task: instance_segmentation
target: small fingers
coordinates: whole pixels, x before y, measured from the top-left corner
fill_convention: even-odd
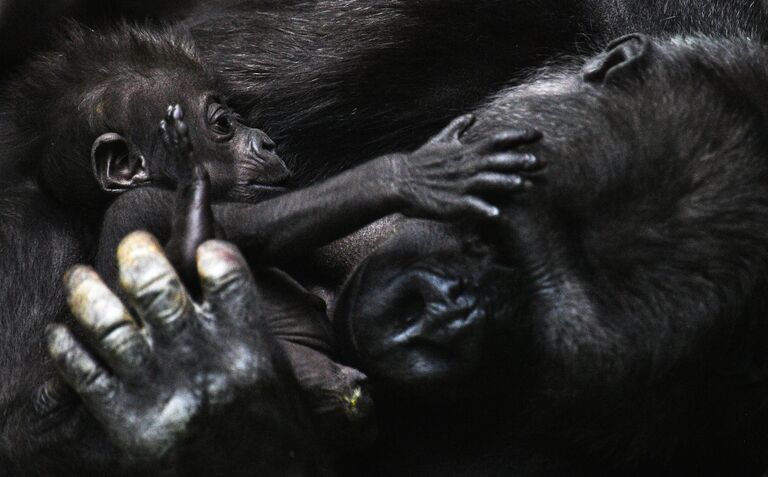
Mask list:
[[[193,305],[178,276],[164,254],[161,245],[147,232],[133,232],[124,239],[119,246],[117,253],[120,272],[120,284],[139,316],[149,327],[153,335],[171,339],[181,333],[193,313]]]
[[[495,134],[489,138],[476,143],[476,151],[482,154],[497,151],[502,151],[514,148],[521,145],[528,144],[538,141],[543,135],[537,130],[527,129],[514,129],[501,132]]]
[[[160,129],[163,141],[167,144],[170,145],[172,142],[170,135],[167,121],[164,118],[160,123]]]
[[[64,379],[81,397],[86,404],[94,413],[104,408],[105,404],[111,400],[118,384],[115,378],[108,373],[106,369],[96,362],[65,325],[50,325],[47,331],[47,344],[49,353],[57,369]]]
[[[235,246],[227,242],[215,240],[209,240],[201,245],[197,251],[197,265],[202,284],[204,295],[218,319],[244,323],[252,319],[254,299],[256,295],[255,285],[247,263]]]
[[[171,126],[166,128],[169,130],[169,137],[172,137],[172,143],[178,148],[181,153],[186,154],[190,153],[192,149],[191,142],[189,136],[189,126],[184,120],[184,114],[183,109],[178,103],[169,107],[166,119],[166,123]]]
[[[434,144],[458,142],[460,138],[474,123],[476,119],[473,114],[465,114],[455,119],[439,133],[429,141]]]
[[[144,367],[150,356],[149,345],[121,302],[108,288],[93,269],[83,266],[76,266],[69,271],[65,277],[65,286],[68,292],[68,303],[74,315],[85,331],[90,343],[94,349],[118,375],[125,377],[138,375],[145,371]]]
[[[171,112],[172,116],[176,121],[180,121],[183,120],[184,116],[183,110],[181,106],[178,104],[176,104],[171,107]]]
[[[183,120],[184,116],[182,107],[178,104],[173,104],[168,106],[166,111],[165,118],[166,123],[173,126],[178,122]]]

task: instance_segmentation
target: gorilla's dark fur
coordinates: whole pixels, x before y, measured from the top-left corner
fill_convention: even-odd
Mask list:
[[[38,58],[25,68],[19,78],[7,85],[2,171],[6,174],[1,192],[8,217],[24,209],[35,211],[7,221],[1,242],[21,253],[2,257],[1,270],[14,272],[0,284],[4,304],[20,302],[6,316],[9,339],[28,326],[37,333],[48,323],[67,320],[57,281],[45,281],[41,292],[38,274],[15,275],[24,266],[58,277],[74,263],[93,263],[110,285],[115,285],[114,249],[124,234],[139,228],[155,233],[166,245],[168,256],[194,291],[196,274],[195,251],[201,242],[215,235],[210,200],[215,200],[216,223],[258,264],[280,262],[287,255],[296,256],[355,230],[382,216],[397,212],[436,219],[488,213],[498,214],[498,210],[475,196],[487,190],[517,190],[522,184],[515,172],[538,167],[531,158],[509,152],[518,144],[538,139],[528,131],[509,131],[467,147],[457,138],[471,123],[471,116],[462,116],[414,152],[382,156],[311,187],[270,199],[290,174],[263,131],[243,125],[218,92],[216,81],[205,72],[187,35],[174,30],[153,30],[124,26],[106,34],[71,26],[59,49]],[[284,346],[308,406],[328,447],[345,450],[372,435],[366,428],[370,411],[362,374],[329,361],[333,348],[326,316],[301,288],[285,276],[256,268],[263,309],[275,308],[263,320]],[[63,446],[86,446],[71,429],[78,426],[81,409],[62,406],[55,386],[46,384],[47,364],[38,351],[4,346],[1,351],[12,364],[2,409],[17,412],[15,429],[46,426],[45,436]],[[3,453],[18,469],[28,469],[32,456],[49,455],[45,439],[22,441],[9,435]],[[107,411],[91,402],[110,436],[130,434],[109,418],[119,408],[129,414],[136,402],[110,399]],[[37,457],[35,466],[51,474],[58,462]],[[64,372],[88,359],[58,359]],[[284,349],[264,348],[264,357],[280,355]],[[35,402],[28,388],[36,381],[40,391]],[[93,461],[86,469],[96,472],[102,464]],[[291,384],[295,376],[277,374]],[[173,188],[177,188],[178,204],[174,204]],[[63,464],[55,472],[70,472]],[[125,440],[118,447],[133,447]]]
[[[532,178],[532,190],[511,200],[498,224],[455,230],[415,224],[394,235],[362,263],[337,304],[334,320],[348,340],[349,355],[378,385],[398,392],[376,394],[385,436],[364,468],[365,475],[684,475],[760,475],[767,463],[768,377],[766,371],[768,256],[765,224],[768,214],[767,112],[768,48],[754,41],[683,37],[655,43],[637,35],[621,40],[582,67],[548,71],[529,84],[501,92],[478,111],[478,122],[464,138],[470,142],[504,126],[524,123],[543,131],[542,142],[524,147],[548,166]],[[441,408],[438,404],[450,389],[469,389],[462,400]],[[468,255],[465,243],[479,234],[490,249]],[[431,399],[423,396],[426,384],[435,389]],[[465,375],[445,375],[446,366]],[[486,343],[477,357],[478,341]]]
[[[458,384],[471,398],[443,403],[440,396],[403,393],[407,405],[387,394],[388,388],[409,391],[409,385],[377,371],[376,361],[350,346],[350,359],[378,374],[384,436],[361,462],[350,462],[350,474],[383,475],[567,475],[681,473],[758,475],[765,451],[762,361],[766,327],[761,323],[763,274],[764,158],[765,52],[756,42],[717,40],[724,36],[764,38],[767,16],[758,2],[722,0],[630,1],[590,0],[547,4],[530,1],[331,1],[311,1],[258,1],[199,8],[186,19],[208,66],[217,73],[238,111],[278,140],[281,153],[298,173],[294,182],[300,186],[379,153],[415,146],[452,116],[481,105],[490,95],[561,53],[590,52],[610,38],[637,30],[660,36],[702,32],[716,39],[658,44],[649,57],[628,49],[629,62],[607,56],[590,67],[591,86],[580,86],[579,74],[556,72],[554,80],[503,93],[479,111],[480,121],[469,139],[520,120],[531,121],[547,134],[541,148],[532,147],[552,168],[524,202],[511,205],[497,229],[485,237],[422,223],[405,225],[366,262],[346,289],[337,314],[338,323],[350,323],[342,313],[357,304],[376,303],[379,311],[403,305],[380,298],[406,296],[413,323],[432,317],[421,309],[420,296],[451,311],[456,302],[479,293],[490,307],[482,321],[482,356],[469,356],[488,371]],[[421,266],[418,279],[391,287],[385,281],[396,267],[401,275]],[[346,272],[329,277],[310,277],[330,293],[330,304]],[[57,268],[32,256],[15,273]],[[61,446],[61,455],[50,454],[52,463],[91,458],[81,448],[75,457]],[[502,286],[476,290],[491,270]],[[389,331],[371,327],[372,340],[387,344]],[[37,344],[38,335],[27,331],[20,342]],[[607,65],[619,65],[616,85]],[[724,135],[697,134],[705,127]]]
[[[147,185],[185,190],[196,162],[177,155],[170,141],[160,134],[161,119],[167,105],[181,102],[186,110],[185,131],[192,125],[199,131],[190,139],[200,156],[197,160],[210,177],[209,188],[213,197],[242,192],[243,183],[255,188],[273,185],[271,181],[284,179],[288,170],[270,148],[274,145],[261,131],[241,125],[218,96],[216,84],[199,62],[188,36],[169,30],[152,30],[123,26],[110,33],[98,33],[70,26],[59,50],[41,56],[25,67],[24,74],[7,84],[3,93],[0,197],[2,255],[0,259],[0,300],[3,304],[1,348],[5,371],[0,403],[4,415],[0,456],[2,471],[12,474],[67,475],[124,471],[119,450],[112,447],[83,406],[72,400],[58,383],[39,338],[49,323],[70,323],[60,279],[74,263],[108,264],[113,261],[115,245],[122,230],[103,219],[118,214],[124,222],[138,209],[160,214],[150,203],[114,199],[128,190]],[[194,264],[194,250],[201,237],[188,244],[186,220],[196,221],[202,209],[196,203],[177,221],[182,234],[170,238],[173,209],[164,218],[169,257],[180,248],[193,250],[183,262]],[[166,136],[171,122],[182,118],[180,107],[171,108],[164,120]],[[285,381],[298,402],[294,379],[287,372]],[[264,355],[280,355],[280,349],[262,349]],[[215,118],[229,118],[221,132]],[[294,297],[293,303],[300,309],[307,301]],[[101,268],[104,275],[110,275],[110,269]],[[114,206],[124,207],[119,215]]]
[[[473,3],[462,0],[393,1],[385,0],[354,0],[341,3],[331,0],[262,1],[234,2],[228,8],[202,6],[186,19],[206,64],[220,77],[234,107],[252,123],[263,128],[277,141],[281,155],[296,173],[297,182],[387,152],[414,147],[456,115],[475,107],[504,85],[524,79],[532,69],[552,61],[558,54],[595,53],[613,38],[636,31],[662,35],[699,32],[725,36],[741,35],[757,38],[765,36],[766,14],[758,3],[746,0],[653,0],[649,1],[571,0],[549,2],[545,8],[535,0],[481,0]]]

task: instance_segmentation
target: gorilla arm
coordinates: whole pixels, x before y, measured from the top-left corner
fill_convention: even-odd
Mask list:
[[[136,313],[135,319],[89,267],[76,267],[66,277],[69,302],[90,349],[64,325],[52,325],[48,332],[48,348],[58,370],[106,431],[113,443],[127,454],[129,460],[150,473],[172,470],[172,475],[274,475],[290,468],[291,475],[314,475],[319,468],[293,376],[280,348],[266,330],[256,286],[243,259],[233,246],[212,240],[199,247],[197,260],[204,300],[194,304],[153,237],[141,232],[128,236],[118,249],[121,286]]]
[[[541,166],[534,156],[514,152],[514,147],[539,140],[540,134],[531,130],[508,130],[471,145],[465,145],[459,139],[475,120],[471,114],[458,118],[414,153],[383,156],[317,184],[255,205],[228,205],[213,207],[216,218],[231,239],[249,255],[269,262],[280,261],[304,253],[342,237],[384,216],[399,212],[411,216],[447,220],[471,216],[495,217],[499,210],[477,196],[485,192],[515,192],[525,185],[520,173],[537,169]]]

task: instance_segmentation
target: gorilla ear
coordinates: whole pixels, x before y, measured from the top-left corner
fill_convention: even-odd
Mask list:
[[[586,82],[607,84],[614,83],[623,77],[635,75],[638,68],[644,62],[651,50],[651,41],[643,34],[630,34],[612,41],[603,53],[588,62],[583,69],[583,77]]]
[[[148,181],[148,172],[146,168],[146,162],[143,156],[135,151],[124,137],[116,133],[104,133],[94,141],[91,151],[91,162],[94,175],[103,190],[107,192],[120,192]]]

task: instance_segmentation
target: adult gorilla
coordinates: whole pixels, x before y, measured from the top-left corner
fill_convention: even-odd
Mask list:
[[[346,343],[347,358],[367,371],[378,386],[377,404],[385,434],[360,462],[348,461],[347,475],[493,476],[600,475],[649,475],[760,476],[768,461],[768,374],[765,367],[768,302],[763,298],[767,273],[768,167],[765,162],[768,64],[768,48],[754,41],[691,37],[657,41],[635,34],[613,42],[605,52],[581,66],[549,71],[532,84],[505,90],[478,111],[478,121],[464,139],[469,142],[515,124],[531,123],[545,134],[540,142],[519,147],[547,163],[545,171],[522,174],[529,186],[525,192],[508,196],[502,218],[484,224],[464,223],[449,227],[429,222],[407,222],[356,268],[335,303],[334,320]]]
[[[379,391],[375,395],[383,432],[375,449],[354,469],[366,475],[653,475],[760,476],[768,463],[768,374],[766,370],[768,257],[765,246],[768,208],[765,129],[768,106],[764,85],[768,70],[768,49],[760,43],[691,37],[652,42],[640,35],[622,38],[580,69],[548,70],[534,83],[504,91],[477,112],[478,121],[463,139],[469,142],[493,133],[499,126],[524,123],[543,132],[542,142],[521,148],[548,165],[542,173],[528,175],[529,191],[511,196],[498,223],[445,225],[407,221],[358,266],[335,302],[334,322],[345,341],[349,362],[367,373]]]
[[[585,324],[625,315],[596,313],[595,297],[580,291],[611,290],[607,276],[622,278],[622,266],[594,281],[582,281],[603,270],[603,251],[579,259],[581,229],[600,209],[616,210],[614,193],[603,193],[607,178],[575,175],[599,197],[586,212],[554,218],[556,225],[530,231],[533,237],[516,238],[512,252],[487,247],[512,232],[498,231],[488,240],[468,240],[434,224],[405,224],[382,246],[381,239],[397,227],[390,223],[350,239],[321,257],[333,261],[324,274],[309,271],[305,261],[292,271],[325,296],[349,342],[350,356],[377,380],[384,435],[373,452],[350,471],[372,475],[510,475],[529,475],[670,472],[676,467],[711,475],[735,473],[741,465],[748,476],[762,465],[764,438],[744,438],[756,428],[739,421],[738,412],[758,414],[756,410],[764,389],[741,387],[747,374],[759,383],[762,376],[749,365],[761,346],[743,346],[738,358],[728,354],[740,341],[706,340],[727,330],[742,338],[759,323],[746,318],[733,325],[722,322],[752,311],[697,302],[696,284],[675,282],[680,275],[695,277],[707,255],[686,257],[684,265],[656,275],[657,288],[672,283],[660,296],[650,292],[637,302],[616,300],[624,309],[655,307],[660,316],[681,316],[680,321],[637,320],[642,326],[619,330],[617,342],[605,329],[607,351],[587,347],[592,331]],[[717,36],[765,37],[765,11],[755,2],[718,0],[703,2],[686,0],[642,2],[597,0],[558,3],[545,12],[530,2],[346,2],[342,7],[325,2],[260,3],[262,13],[254,16],[252,4],[197,16],[189,23],[210,65],[223,77],[233,103],[254,123],[266,129],[304,182],[391,148],[411,146],[449,117],[474,105],[490,92],[558,52],[573,52],[635,30],[658,35],[699,32]],[[460,319],[475,300],[490,303],[484,323],[512,317],[521,329],[492,328],[488,335],[495,344],[465,336],[423,336],[414,329],[441,329]],[[603,127],[604,135],[586,136],[601,146],[566,156],[579,159],[626,150],[637,138],[632,127]],[[674,109],[697,116],[690,93],[677,97],[668,85],[655,83],[635,92],[643,98],[668,99],[659,109]],[[630,259],[652,262],[660,259],[622,233],[614,246]],[[665,61],[664,68],[683,71],[717,51],[699,47],[679,63]],[[563,257],[565,271],[530,270],[549,253]],[[382,247],[364,262],[337,304],[338,288],[360,259],[378,246]],[[541,126],[551,137],[576,139],[584,130],[557,131],[558,120]],[[685,123],[670,122],[662,132],[673,141],[687,140]],[[569,284],[575,286],[556,304],[518,298],[559,293]],[[580,114],[554,107],[559,115],[579,117],[599,131],[587,113],[600,104],[586,104]],[[475,130],[482,132],[501,119],[491,106]],[[727,385],[720,367],[736,367],[737,387]],[[645,189],[659,178],[636,184],[638,196],[654,197],[659,191]],[[514,101],[541,90],[530,87],[502,102],[504,112]],[[555,320],[561,307],[591,313]],[[404,351],[393,337],[416,341],[413,354]],[[697,364],[709,355],[708,348],[727,363]],[[558,280],[551,286],[533,280],[536,271]],[[601,64],[622,64],[620,47]],[[392,330],[380,324],[393,316],[404,317]],[[685,245],[695,229],[681,229],[678,241]],[[537,347],[561,336],[566,347]],[[617,384],[610,365],[627,368]],[[637,220],[653,219],[655,208],[648,206]],[[571,327],[585,342],[557,332]],[[626,115],[636,108],[636,97],[623,107]],[[627,62],[627,72],[642,65],[644,60]],[[554,104],[542,101],[534,111],[542,112]],[[553,326],[539,331],[534,324],[554,321]],[[592,241],[614,230],[607,225]],[[575,193],[567,198],[579,205],[582,199]],[[712,293],[742,296],[730,289]],[[538,251],[526,263],[529,246]],[[568,354],[568,346],[588,352]],[[319,158],[318,163],[301,162],[303,158]],[[709,319],[695,321],[699,310]],[[642,115],[649,125],[657,118]],[[691,144],[708,143],[698,136]],[[670,304],[669,294],[681,294]]]
[[[253,2],[225,10],[201,9],[188,21],[213,69],[222,74],[232,100],[251,121],[265,127],[282,145],[282,154],[305,172],[296,176],[302,184],[375,154],[414,145],[449,117],[472,107],[526,67],[536,66],[559,50],[573,51],[575,45],[598,41],[605,35],[640,29],[656,33],[700,30],[714,34],[761,35],[763,12],[752,2],[706,1],[617,2],[598,1],[564,2],[542,14],[534,2],[522,1],[511,6],[506,2],[362,2]],[[462,462],[451,471],[478,474],[503,453],[502,471],[533,469],[540,460],[552,461],[557,469],[565,468],[579,450],[569,438],[543,448],[536,445],[536,435],[551,440],[550,428],[532,429],[522,422],[514,435],[528,441],[526,446],[502,446],[515,438],[495,432],[475,415],[466,412],[467,419],[448,419],[431,398],[431,404],[392,422],[393,437],[425,424],[427,435],[415,433],[413,440],[401,439],[402,446],[384,438],[371,461],[384,473],[388,463],[398,458],[404,468],[430,467],[434,471],[456,462],[446,457],[446,453]],[[359,254],[335,269],[341,273],[302,278],[329,292],[329,300]],[[481,410],[511,428],[517,422],[518,414],[498,414],[499,408],[484,404]],[[431,232],[417,228],[406,235],[410,244],[426,244]],[[573,421],[567,429],[583,429],[584,414],[562,413]],[[449,249],[457,244],[441,229],[436,244]],[[395,297],[411,289],[419,296],[423,286],[395,287]],[[513,369],[514,385],[524,386],[530,382]],[[428,441],[443,449],[439,454],[424,450]],[[464,385],[474,395],[489,387]],[[406,244],[393,242],[405,254],[411,249]],[[450,296],[452,288],[436,287],[439,292]],[[301,164],[300,159],[312,157],[318,162]],[[442,462],[424,462],[422,457],[435,457]],[[461,267],[468,263],[448,254]],[[456,403],[447,403],[447,409],[455,413]],[[506,315],[498,306],[493,315]],[[501,275],[515,283],[515,275]],[[521,337],[521,351],[529,343]],[[519,303],[495,300],[515,307]],[[556,35],[536,35],[552,30]],[[358,247],[366,242],[354,239]],[[375,270],[369,261],[366,270]]]
[[[550,2],[545,10],[536,0],[425,1],[355,0],[339,3],[331,0],[249,1],[232,0],[195,8],[185,19],[206,63],[221,80],[229,102],[253,125],[264,130],[278,143],[278,152],[294,173],[294,184],[299,187],[377,155],[416,147],[454,117],[475,108],[505,85],[522,82],[531,70],[565,54],[598,52],[610,39],[635,31],[661,35],[701,32],[721,36],[765,37],[768,15],[762,6],[749,0],[653,0],[644,2],[605,0],[561,0]],[[392,228],[383,223],[316,255],[314,263],[303,259],[291,271],[318,294],[330,295],[354,265]]]
[[[530,71],[563,54],[594,54],[613,38],[636,31],[661,35],[692,33],[759,38],[765,35],[768,16],[758,3],[748,0],[559,0],[548,2],[546,9],[536,0],[430,0],[414,2],[405,0],[286,0],[229,1],[200,6],[185,19],[198,45],[204,61],[221,80],[229,102],[253,125],[266,131],[278,143],[278,151],[295,173],[296,185],[381,154],[415,147],[453,118],[474,108],[503,86],[524,80]]]

